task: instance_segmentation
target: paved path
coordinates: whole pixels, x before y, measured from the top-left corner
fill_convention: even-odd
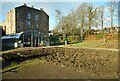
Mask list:
[[[65,67],[61,67],[53,64],[45,63],[46,64],[41,64],[37,65],[39,64],[24,67],[19,69],[14,70],[14,71],[3,73],[3,79],[85,79],[90,77],[87,75],[83,75],[82,73],[78,72],[73,69],[70,69]]]
[[[57,46],[46,46],[49,47],[59,47],[72,48],[81,48],[86,49],[90,49],[103,50],[109,50],[114,51],[118,51],[118,49],[106,48],[99,48],[87,47],[72,47],[69,45],[64,46],[66,45],[59,45]]]

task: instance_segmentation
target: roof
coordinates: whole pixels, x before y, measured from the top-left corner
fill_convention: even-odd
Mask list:
[[[23,32],[19,33],[16,33],[3,36],[2,39],[15,39],[13,38],[18,39],[19,39],[21,35]]]
[[[42,9],[44,8],[40,8],[40,10],[33,7],[30,7],[24,4],[25,5],[23,5],[16,7],[15,6],[15,10],[17,8],[25,7],[31,9],[32,9],[43,12],[49,17],[49,15]]]

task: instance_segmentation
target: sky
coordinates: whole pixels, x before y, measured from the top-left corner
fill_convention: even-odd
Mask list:
[[[42,1],[44,0],[37,0],[34,2],[33,0],[29,0],[29,3],[27,0],[27,2],[24,0],[22,0],[22,2],[19,0],[15,1],[11,0],[7,1],[9,0],[2,1],[0,0],[0,23],[4,21],[5,19],[5,14],[12,9],[14,9],[16,7],[23,5],[24,3],[28,4],[26,5],[30,7],[33,6],[34,6],[34,8],[38,9],[43,8],[45,12],[49,15],[49,30],[55,29],[53,28],[55,27],[57,22],[56,23],[56,19],[55,14],[56,16],[55,10],[57,9],[61,9],[62,12],[64,16],[67,16],[69,12],[73,9],[75,10],[76,9],[84,2],[82,1],[86,2],[84,1],[88,2],[92,2],[93,5],[100,5],[98,6],[102,5],[106,5],[106,0],[102,0],[101,3],[99,0],[99,2],[95,0],[78,0],[80,1],[76,0],[72,1],[74,0],[61,0],[61,2],[58,1],[57,3],[55,0],[48,0],[50,1],[46,0]],[[110,20],[109,16],[108,18],[106,18],[106,19]],[[105,16],[107,17],[109,15]],[[116,23],[117,25],[117,22]]]

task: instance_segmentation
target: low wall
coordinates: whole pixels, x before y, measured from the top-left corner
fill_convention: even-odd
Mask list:
[[[110,50],[94,49],[78,48],[71,48],[55,47],[49,47],[47,48],[25,48],[27,49],[22,48],[14,50],[3,52],[1,52],[3,59],[3,66],[8,62],[10,63],[16,61],[20,61],[29,59],[33,58],[38,57],[42,59],[44,59],[57,65],[59,65],[63,67],[72,68],[73,68],[77,71],[78,71],[87,75],[89,75],[97,77],[111,77],[116,78],[118,77],[117,72],[118,74],[118,51]]]

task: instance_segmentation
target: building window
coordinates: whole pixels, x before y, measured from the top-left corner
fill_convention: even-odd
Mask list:
[[[35,15],[35,20],[38,20],[38,15]]]
[[[38,24],[39,23],[35,24],[36,29],[38,29]]]
[[[28,21],[28,28],[30,28],[30,21]]]
[[[30,13],[27,14],[27,19],[30,19]]]

